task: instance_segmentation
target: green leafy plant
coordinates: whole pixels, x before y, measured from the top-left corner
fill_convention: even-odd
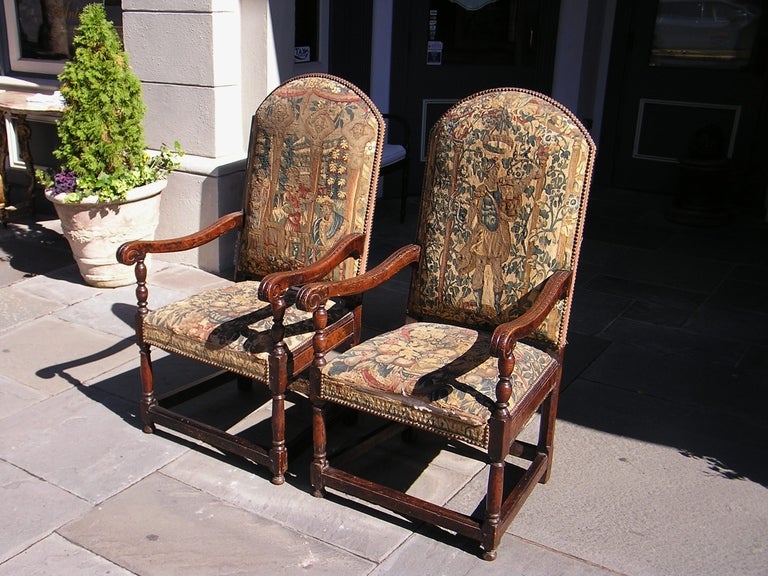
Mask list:
[[[73,42],[74,55],[65,65],[59,79],[65,106],[57,125],[60,144],[53,153],[61,165],[57,172],[37,171],[38,180],[50,194],[69,202],[107,202],[124,200],[129,189],[165,178],[178,165],[177,158],[184,154],[177,141],[172,149],[163,144],[158,154],[151,155],[146,152],[143,123],[145,108],[140,81],[130,67],[115,27],[106,17],[106,12],[102,4],[89,4],[83,8]]]

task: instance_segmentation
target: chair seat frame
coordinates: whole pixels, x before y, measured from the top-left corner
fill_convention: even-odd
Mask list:
[[[310,283],[300,289],[296,302],[299,308],[313,313],[316,329],[314,340],[315,361],[310,371],[310,396],[313,406],[314,455],[311,470],[311,480],[315,496],[322,497],[327,488],[335,489],[416,520],[421,520],[456,532],[480,543],[483,548],[483,559],[494,560],[502,536],[537,483],[545,483],[550,477],[563,349],[551,352],[557,361],[555,369],[542,378],[510,414],[510,375],[514,368],[513,351],[517,342],[530,335],[571,287],[571,271],[557,271],[553,273],[530,309],[519,317],[495,328],[489,353],[498,359],[499,377],[494,408],[488,423],[490,430],[487,455],[490,468],[484,514],[479,519],[348,473],[331,465],[327,452],[326,402],[321,395],[320,379],[326,353],[334,347],[327,335],[325,303],[330,299],[360,294],[377,287],[405,268],[417,262],[421,251],[418,245],[413,244],[400,249],[380,264],[359,277],[334,283]],[[518,457],[532,462],[527,470],[508,493],[504,494],[504,479],[507,456]],[[541,418],[537,445],[521,441],[517,437],[530,420],[526,417],[541,406]]]
[[[291,353],[292,370],[288,370],[288,352],[283,342],[284,326],[282,322],[286,307],[286,294],[291,287],[323,278],[347,258],[360,258],[364,241],[364,234],[351,234],[344,237],[320,259],[305,268],[283,272],[275,272],[262,279],[259,288],[259,299],[271,306],[273,318],[272,339],[277,344],[270,355],[270,374],[278,376],[270,382],[272,410],[271,426],[272,441],[270,446],[260,445],[214,427],[173,410],[179,404],[243,376],[223,370],[161,396],[155,394],[150,345],[143,338],[143,321],[149,311],[146,254],[178,252],[199,247],[241,227],[243,220],[242,211],[223,216],[203,230],[181,238],[163,240],[127,242],[118,249],[117,259],[124,264],[134,266],[137,283],[136,288],[137,307],[135,325],[140,356],[140,371],[142,386],[140,413],[145,433],[154,433],[157,425],[171,429],[224,451],[244,458],[270,469],[273,483],[280,484],[284,482],[288,464],[285,434],[285,404],[289,381],[311,365],[314,355],[310,339]],[[351,311],[333,324],[332,330],[338,344],[357,344],[361,330],[360,305],[351,306]]]

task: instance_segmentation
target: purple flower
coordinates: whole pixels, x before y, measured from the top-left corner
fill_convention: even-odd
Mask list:
[[[60,194],[68,194],[75,191],[77,183],[77,180],[74,172],[66,170],[61,172],[56,173],[53,178],[53,193],[57,195]]]

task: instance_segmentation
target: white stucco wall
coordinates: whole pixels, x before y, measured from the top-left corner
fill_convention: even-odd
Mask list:
[[[180,169],[172,175],[162,199],[158,238],[179,237],[201,229],[225,214],[240,208],[242,201],[242,185],[251,116],[264,97],[293,71],[293,0],[123,0],[123,31],[125,47],[131,58],[131,65],[141,80],[147,111],[145,124],[148,147],[153,148],[179,141],[186,153]],[[206,246],[181,253],[158,255],[158,259],[193,265],[213,272],[228,271],[232,266],[235,236],[231,234]]]

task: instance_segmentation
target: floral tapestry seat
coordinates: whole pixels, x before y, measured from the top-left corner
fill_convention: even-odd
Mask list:
[[[313,402],[314,457],[310,477],[317,497],[330,487],[412,518],[440,526],[480,542],[484,559],[495,559],[500,539],[535,484],[549,479],[557,404],[570,308],[595,151],[592,138],[571,112],[547,96],[526,89],[500,88],[477,93],[453,105],[435,124],[430,133],[416,244],[404,247],[354,281],[311,283],[299,289],[298,307],[313,312],[316,326],[315,351],[317,358],[310,374],[310,396]],[[331,442],[325,420],[328,403],[347,406],[398,424],[420,429],[480,448],[475,452],[489,467],[485,499],[478,514],[463,513],[335,467],[334,461],[349,462],[350,457],[328,456],[325,446]],[[327,358],[326,315],[331,300],[372,289],[410,265],[413,270],[404,325]],[[538,443],[533,444],[516,438],[540,410]],[[516,484],[509,486],[511,455],[530,462]]]
[[[385,414],[393,420],[411,426],[439,430],[446,436],[466,441],[483,448],[488,446],[488,421],[494,406],[498,372],[497,361],[488,355],[491,334],[463,327],[429,322],[416,322],[365,341],[334,360],[330,360],[323,373],[321,394],[323,398],[380,415]],[[512,373],[510,408],[530,390],[531,386],[557,367],[556,361],[546,352],[520,342],[514,350],[515,362],[519,368]]]
[[[308,281],[351,278],[365,271],[385,126],[383,118],[370,99],[350,82],[327,74],[307,74],[287,80],[266,97],[252,117],[242,210],[222,217],[205,229],[184,238],[124,244],[117,254],[122,263],[135,265],[137,284],[137,333],[141,357],[142,400],[141,411],[145,431],[152,432],[159,424],[268,467],[276,484],[283,483],[288,464],[285,437],[285,393],[290,389],[307,392],[307,381],[302,376],[313,360],[311,315],[296,309],[293,302],[297,287]],[[177,412],[174,397],[156,397],[150,352],[154,346],[225,370],[217,382],[242,386],[245,380],[260,381],[271,393],[271,445],[259,445]],[[228,232],[238,233],[235,281],[152,311],[146,283],[145,254],[194,249]],[[339,344],[354,344],[360,340],[360,301],[342,298],[332,307],[331,320]],[[201,395],[212,387],[210,382],[199,385]],[[180,386],[184,397],[190,396],[190,386]]]
[[[225,287],[203,292],[147,313],[143,321],[143,342],[168,351],[203,362],[261,382],[270,382],[269,356],[274,347],[272,310],[269,304],[260,303],[258,293],[260,281],[241,281]],[[313,330],[311,314],[298,310],[288,299],[283,324],[285,329],[283,343],[291,357],[311,353],[311,337]],[[329,309],[334,323],[353,311],[342,301]],[[288,382],[288,389],[308,395],[308,383],[305,378],[297,377]]]

